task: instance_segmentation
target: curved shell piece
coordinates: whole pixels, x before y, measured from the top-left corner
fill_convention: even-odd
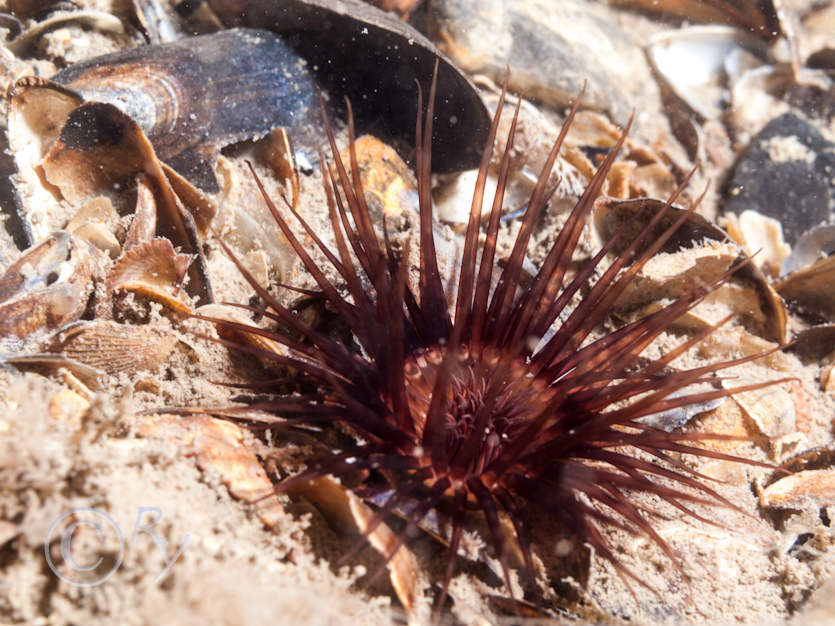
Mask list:
[[[256,350],[261,351],[265,354],[287,355],[288,351],[285,346],[267,337],[252,333],[242,332],[223,324],[229,322],[246,326],[252,326],[252,321],[240,308],[222,304],[210,304],[198,308],[196,313],[213,320],[217,331],[220,336],[250,346]],[[265,367],[277,368],[276,362],[267,358],[259,359]]]
[[[835,321],[835,263],[835,255],[819,260],[788,275],[777,282],[775,286],[779,294],[789,303],[814,316],[819,316],[828,321]]]
[[[9,335],[23,338],[40,329],[52,330],[78,319],[86,309],[88,299],[92,292],[94,277],[102,274],[106,261],[100,253],[86,243],[68,233],[58,231],[37,246],[24,253],[20,259],[9,267],[0,279],[0,338]]]
[[[82,10],[54,15],[21,33],[10,42],[6,42],[5,46],[18,56],[24,56],[46,33],[71,24],[80,24],[100,31],[121,34],[125,32],[124,26],[118,18],[106,12],[93,10]]]
[[[798,238],[792,247],[791,252],[784,260],[781,269],[781,276],[785,276],[812,264],[824,257],[835,254],[835,225],[822,225],[811,229]]]
[[[725,232],[698,214],[691,214],[661,250],[669,254],[666,260],[651,260],[647,265],[648,270],[657,265],[659,271],[655,278],[642,271],[640,279],[648,280],[658,297],[675,297],[688,287],[688,280],[711,280],[746,257]],[[724,303],[729,309],[717,319],[697,320],[691,311],[682,318],[702,327],[706,324],[718,322],[725,314],[735,311],[741,313],[743,322],[751,331],[773,342],[782,343],[786,341],[787,313],[781,299],[760,270],[749,263],[738,269],[730,280],[705,299],[715,303]],[[603,200],[596,204],[593,215],[593,230],[599,241],[608,241],[620,227],[624,229],[615,252],[625,247],[664,204],[661,200],[638,199],[624,201]],[[655,229],[659,234],[681,215],[683,209],[673,207]],[[630,308],[629,291],[620,300],[620,308]],[[648,299],[645,287],[631,291],[642,296],[642,304]],[[705,242],[705,247],[700,251],[692,247],[695,242]],[[655,239],[651,234],[648,241]]]
[[[404,214],[417,215],[417,186],[412,171],[391,147],[371,135],[365,135],[356,139],[354,146],[360,171],[360,179],[374,222],[380,222],[383,214],[390,220]],[[350,153],[347,149],[342,151],[341,156],[344,163],[350,163]]]
[[[800,509],[810,506],[817,508],[829,506],[835,503],[835,469],[827,469],[825,470],[805,470],[780,479],[763,489],[761,495],[761,501],[764,506],[781,509],[793,508]]]
[[[58,138],[65,121],[70,112],[82,102],[79,96],[46,80],[33,77],[25,77],[16,81],[8,93],[8,109],[7,132],[10,150],[15,160],[17,172],[12,178],[15,190],[17,210],[23,224],[26,237],[32,245],[41,241],[52,232],[62,228],[69,217],[58,203],[56,190],[46,183],[41,161]]]
[[[217,150],[224,145],[263,135],[278,126],[288,127],[297,147],[312,151],[319,141],[315,87],[311,76],[296,53],[271,32],[253,29],[232,29],[214,34],[188,38],[170,43],[137,47],[72,65],[54,76],[55,81],[78,92],[87,100],[113,104],[138,123],[150,140],[160,158],[202,189],[218,191],[212,168]]]
[[[137,195],[134,215],[125,237],[124,246],[125,251],[152,239],[156,231],[157,217],[157,205],[147,175],[139,174],[136,181]]]
[[[738,26],[767,39],[775,38],[784,29],[775,0],[663,0],[613,0],[613,4],[629,6],[659,14],[676,16],[692,22],[730,24]]]
[[[108,199],[104,197],[99,197],[85,204],[67,224],[66,229],[91,243],[99,249],[108,253],[112,259],[118,257],[121,251],[121,245],[119,239],[124,239],[124,233],[119,216]]]
[[[397,534],[384,523],[372,527],[376,512],[359,497],[330,476],[324,476],[299,484],[287,491],[290,495],[303,497],[313,502],[333,526],[352,530],[357,534],[364,536],[377,552],[386,559],[399,544]],[[406,611],[413,617],[422,595],[422,588],[425,583],[414,554],[410,549],[398,549],[386,563],[392,586]]]
[[[733,213],[726,213],[725,218],[725,226],[730,236],[745,249],[749,255],[753,255],[752,262],[769,276],[776,277],[779,273],[780,269],[791,249],[784,241],[781,223],[777,220],[752,210],[745,210],[738,216]]]
[[[204,415],[196,415],[185,417],[168,414],[141,417],[138,424],[138,433],[143,436],[157,436],[173,442],[182,449],[185,455],[194,457],[200,470],[216,473],[234,497],[255,507],[257,516],[265,526],[272,528],[280,522],[284,512],[270,480],[258,459],[245,445],[242,428],[228,421]]]
[[[107,293],[112,294],[121,291],[132,292],[155,300],[178,312],[191,313],[191,308],[184,299],[181,285],[193,257],[189,255],[176,253],[169,239],[156,238],[137,246],[128,251],[116,261],[107,278],[106,283]]]
[[[416,80],[425,85],[431,76],[434,64],[439,63],[434,134],[444,140],[432,142],[433,170],[441,172],[477,167],[489,126],[489,115],[478,93],[464,74],[421,33],[392,15],[359,0],[289,0],[278,2],[271,0],[210,0],[209,4],[225,25],[267,28],[291,41],[296,50],[316,72],[317,78],[327,89],[336,102],[345,94],[355,103],[363,102],[355,111],[359,122],[366,120],[384,124],[392,136],[404,137],[411,146],[417,114],[414,95]],[[299,141],[290,129],[297,146]]]
[[[100,382],[102,375],[102,371],[63,355],[37,353],[39,354],[24,354],[7,357],[0,357],[0,363],[11,365],[22,371],[33,371],[48,376],[57,375],[63,377],[65,383],[83,396],[89,396],[90,390],[97,390],[101,388]]]
[[[90,322],[78,322],[59,331],[49,343],[49,352],[59,352],[74,360],[111,374],[115,374],[123,371],[130,372],[141,370],[155,371],[169,356],[177,342],[176,336],[167,328],[156,325],[134,325],[120,324],[112,321],[98,320]]]
[[[718,119],[722,112],[722,102],[727,100],[729,95],[725,84],[729,77],[740,75],[746,69],[761,65],[767,61],[770,55],[767,47],[763,41],[743,30],[726,26],[713,25],[709,26],[698,26],[666,32],[653,37],[648,48],[648,55],[655,69],[674,92],[680,98],[702,119]]]

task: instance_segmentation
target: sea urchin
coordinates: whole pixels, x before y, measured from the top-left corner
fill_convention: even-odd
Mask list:
[[[363,474],[358,494],[385,493],[375,525],[397,508],[408,510],[407,524],[418,525],[430,513],[448,523],[449,551],[440,605],[447,593],[465,525],[474,511],[483,515],[493,548],[508,578],[507,542],[517,541],[530,581],[535,577],[529,531],[536,512],[552,516],[625,575],[634,577],[611,550],[600,528],[611,525],[647,535],[674,561],[674,554],[631,494],[644,491],[697,518],[690,503],[730,504],[678,458],[678,453],[741,460],[694,445],[703,435],[668,432],[643,424],[640,417],[729,395],[717,385],[699,393],[682,391],[695,383],[716,382],[715,372],[751,359],[720,362],[689,370],[671,369],[670,363],[705,337],[712,328],[653,361],[641,357],[642,350],[733,273],[734,267],[711,285],[693,285],[688,294],[649,315],[592,341],[591,333],[607,318],[617,298],[689,215],[685,212],[655,241],[649,239],[674,199],[606,264],[624,228],[571,278],[566,275],[584,225],[626,134],[603,161],[528,287],[519,288],[523,260],[534,228],[550,198],[548,177],[577,107],[572,110],[541,173],[503,270],[497,270],[497,237],[519,105],[511,125],[483,245],[479,245],[481,211],[488,168],[504,100],[502,92],[481,163],[465,238],[453,303],[449,301],[440,276],[433,237],[430,160],[435,84],[433,79],[425,120],[417,119],[416,162],[419,203],[419,280],[409,281],[408,245],[396,255],[382,223],[383,241],[379,241],[363,192],[350,122],[350,173],[342,162],[330,126],[325,119],[335,170],[321,166],[336,250],[331,250],[288,203],[287,207],[344,283],[341,289],[331,282],[257,181],[276,222],[319,287],[323,300],[344,320],[354,339],[345,343],[310,326],[276,300],[237,263],[286,334],[215,319],[226,329],[267,336],[287,347],[283,355],[243,345],[239,347],[293,369],[308,382],[307,390],[260,404],[291,423],[334,423],[352,435],[352,442],[291,480],[304,480],[325,475]]]

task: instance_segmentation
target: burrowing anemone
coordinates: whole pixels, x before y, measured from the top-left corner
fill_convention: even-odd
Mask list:
[[[447,594],[463,532],[475,515],[483,516],[488,536],[508,580],[508,541],[518,543],[533,595],[537,594],[530,531],[538,513],[555,517],[581,543],[589,544],[624,576],[634,577],[612,551],[600,529],[612,525],[648,536],[678,565],[674,553],[653,528],[651,517],[631,494],[649,492],[686,514],[700,519],[689,503],[730,504],[679,458],[679,453],[743,461],[697,445],[710,436],[668,432],[641,423],[642,417],[764,386],[686,391],[692,384],[716,381],[715,373],[755,357],[715,363],[694,369],[673,369],[670,364],[715,329],[716,325],[654,361],[640,357],[649,344],[733,273],[737,265],[710,285],[693,285],[688,294],[651,314],[592,341],[591,334],[606,319],[619,295],[685,220],[686,212],[655,241],[648,239],[675,197],[606,265],[625,226],[571,279],[566,274],[586,221],[624,138],[608,154],[570,215],[529,287],[519,288],[523,260],[534,228],[553,192],[546,183],[577,106],[562,128],[534,189],[511,252],[500,272],[497,268],[497,236],[518,110],[511,125],[483,245],[479,245],[481,211],[487,174],[505,95],[501,96],[482,159],[465,236],[454,300],[448,299],[439,271],[433,236],[430,147],[435,89],[433,80],[425,120],[417,119],[416,162],[419,202],[419,279],[409,280],[408,245],[397,253],[386,235],[379,241],[363,192],[350,123],[350,175],[341,158],[326,119],[335,172],[321,167],[335,246],[332,251],[290,205],[285,203],[342,282],[334,285],[289,227],[285,213],[262,192],[275,220],[318,285],[321,299],[344,320],[354,338],[349,343],[322,333],[285,308],[236,263],[268,307],[267,315],[289,332],[280,333],[215,319],[220,328],[270,337],[288,349],[282,354],[239,344],[232,345],[296,370],[305,380],[304,391],[258,404],[292,424],[335,424],[354,441],[320,459],[291,482],[325,475],[362,477],[354,487],[363,498],[386,493],[372,528],[395,510],[407,511],[408,527],[418,525],[430,514],[446,522],[449,546],[439,608]],[[407,531],[389,557],[403,544]]]

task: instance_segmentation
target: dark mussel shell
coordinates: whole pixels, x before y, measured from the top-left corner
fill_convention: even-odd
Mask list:
[[[212,167],[217,151],[222,146],[246,139],[260,137],[276,127],[287,127],[297,149],[312,157],[322,141],[315,84],[302,59],[273,33],[255,29],[232,29],[214,34],[189,38],[170,43],[144,46],[99,57],[70,66],[53,77],[54,81],[80,93],[85,99],[113,104],[136,121],[149,138],[160,158],[198,186],[208,191],[218,190]]]
[[[348,95],[359,123],[374,130],[377,125],[392,137],[402,139],[404,146],[414,146],[414,131],[417,114],[415,82],[428,86],[436,59],[439,65],[433,139],[433,169],[440,172],[460,170],[478,166],[490,122],[486,108],[475,89],[463,73],[424,36],[394,16],[358,0],[209,0],[209,5],[227,26],[261,26],[281,35],[310,65],[320,83],[333,95]]]

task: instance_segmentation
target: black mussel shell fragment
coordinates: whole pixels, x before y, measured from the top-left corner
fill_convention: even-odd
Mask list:
[[[812,124],[793,113],[786,113],[770,121],[752,140],[736,167],[728,186],[728,200],[724,207],[726,211],[740,214],[747,209],[751,209],[781,222],[785,238],[792,245],[802,233],[831,219],[832,208],[835,204],[835,145],[827,140]]]
[[[358,0],[209,0],[210,7],[228,26],[260,26],[280,34],[305,59],[332,96],[347,95],[351,100],[358,123],[375,132],[378,127],[393,138],[402,140],[402,145],[407,149],[414,145],[414,131],[417,115],[415,80],[427,87],[436,59],[439,63],[432,152],[434,170],[441,172],[462,170],[478,166],[490,123],[490,117],[478,93],[462,72],[423,35],[394,16]]]
[[[318,104],[314,79],[297,53],[271,32],[254,29],[232,29],[214,34],[194,37],[164,44],[143,46],[91,59],[71,66],[54,76],[54,81],[80,93],[85,99],[113,104],[136,121],[151,141],[158,156],[192,182],[207,191],[217,191],[213,168],[217,150],[225,145],[246,139],[260,137],[276,127],[286,127],[297,149],[311,159],[324,138],[319,135]]]

